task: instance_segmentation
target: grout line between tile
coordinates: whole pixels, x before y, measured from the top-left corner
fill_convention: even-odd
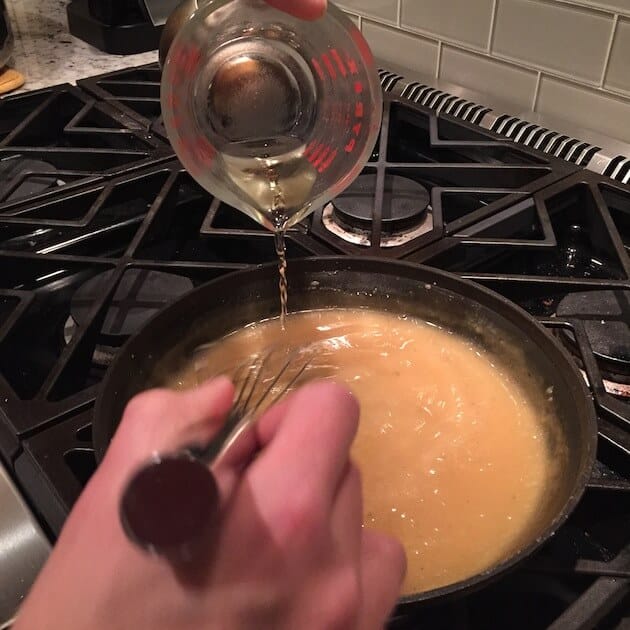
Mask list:
[[[441,40],[438,40],[438,42],[437,53],[436,58],[435,79],[439,79],[441,66],[442,50],[443,45]]]
[[[490,54],[482,51],[482,55],[492,59],[510,64],[517,67],[535,72],[541,72],[554,77],[580,83],[586,87],[597,89],[599,85],[599,79],[596,78],[590,79],[583,77],[576,77],[574,74],[555,69],[552,67],[546,66],[541,63],[537,64],[502,53],[494,52],[496,53]]]
[[[399,28],[400,31],[426,39],[436,41],[441,41],[446,44],[451,44],[481,55],[488,56],[488,53],[483,45],[479,46],[464,42],[458,39],[452,37],[448,37],[403,24]],[[387,25],[384,21],[382,25]]]
[[[611,18],[618,11],[615,9],[602,6],[595,6],[587,0],[535,0],[538,2],[547,4],[552,6],[557,4],[582,10],[584,12],[589,12],[592,14],[597,14]]]
[[[608,44],[605,56],[603,65],[601,78],[599,83],[599,87],[603,87],[605,82],[606,77],[610,60],[615,37],[619,20],[619,14],[615,14],[613,20],[610,38]]]
[[[359,8],[349,8],[347,9],[343,8],[344,13],[353,15],[353,16],[361,18],[372,21],[379,25],[386,26],[392,28],[398,28],[396,21],[381,17],[369,14],[363,11]]]
[[[495,23],[498,9],[498,0],[493,0],[493,4],[491,14],[491,19],[488,37],[487,47],[486,49],[488,53],[491,53],[493,43],[495,27]]]
[[[379,19],[374,22],[384,27],[394,28],[404,33],[437,43],[437,52],[434,78],[440,79],[443,50],[445,45],[516,68],[534,73],[536,77],[535,89],[532,100],[534,109],[538,104],[540,93],[541,81],[545,76],[569,83],[583,89],[598,92],[625,102],[630,101],[630,92],[621,91],[617,89],[607,89],[603,85],[608,67],[618,23],[622,14],[609,12],[614,19],[612,31],[605,59],[604,70],[600,80],[590,81],[583,79],[577,79],[573,76],[548,68],[537,67],[524,61],[504,55],[498,55],[491,52],[492,42],[495,32],[495,24],[499,0],[493,0],[491,28],[491,33],[485,50],[463,42],[450,38],[437,37],[419,29],[402,24],[402,0],[397,0],[397,11],[396,22]],[[359,21],[359,27],[362,31],[364,21],[370,18],[366,15],[352,11]],[[563,4],[571,4],[570,0],[556,0]]]
[[[595,6],[588,0],[553,0],[557,3],[578,8],[589,10],[594,13],[606,14],[612,17],[612,15],[616,13],[626,14],[630,13],[630,9],[619,9],[611,7],[601,6]],[[548,2],[551,0],[542,0]]]
[[[536,111],[536,108],[538,104],[539,95],[542,76],[542,72],[538,71],[537,76],[532,103],[532,111]]]

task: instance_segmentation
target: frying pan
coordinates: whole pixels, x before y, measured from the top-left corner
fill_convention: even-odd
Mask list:
[[[550,485],[528,537],[530,542],[499,564],[466,580],[441,588],[405,597],[401,602],[402,609],[428,600],[461,594],[480,587],[529,556],[553,534],[567,518],[581,497],[594,462],[597,438],[596,418],[593,403],[582,377],[568,354],[547,331],[525,312],[506,299],[474,283],[434,269],[413,264],[375,259],[341,257],[293,260],[289,265],[289,306],[291,311],[331,307],[358,308],[370,307],[413,316],[441,325],[473,341],[501,359],[514,370],[529,392],[531,400],[540,402],[542,415],[553,418],[546,431],[547,445],[554,458],[562,458],[561,474]],[[102,459],[129,399],[142,390],[163,384],[162,375],[182,367],[197,346],[220,337],[249,323],[278,315],[279,304],[277,266],[270,264],[230,274],[195,289],[159,313],[122,347],[105,378],[95,408],[93,436],[97,459]]]

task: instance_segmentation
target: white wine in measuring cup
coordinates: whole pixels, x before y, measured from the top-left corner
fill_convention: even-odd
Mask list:
[[[275,9],[262,0],[214,0],[200,7],[174,38],[164,65],[161,97],[164,122],[174,150],[189,173],[213,195],[241,210],[269,229],[291,226],[344,190],[361,171],[375,146],[382,114],[382,95],[377,70],[368,46],[357,27],[330,2],[323,18],[307,22]]]
[[[243,144],[237,143],[225,149],[218,158],[224,161],[225,175],[251,210],[252,215],[259,223],[281,229],[287,221],[293,224],[302,219],[309,212],[311,195],[317,176],[317,171],[304,155],[305,145],[295,138],[288,137]],[[251,157],[254,152],[258,157]]]

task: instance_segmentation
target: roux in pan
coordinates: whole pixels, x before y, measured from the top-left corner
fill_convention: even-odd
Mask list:
[[[409,561],[403,592],[409,594],[448,585],[486,570],[517,551],[528,540],[547,486],[558,471],[546,444],[543,423],[515,376],[475,345],[454,334],[418,320],[374,310],[325,309],[289,315],[285,332],[276,319],[254,324],[224,338],[167,380],[171,387],[186,388],[278,342],[292,348],[309,346],[310,366],[301,380],[329,377],[347,384],[361,402],[361,421],[352,454],[363,475],[365,525],[391,533],[403,541]]]

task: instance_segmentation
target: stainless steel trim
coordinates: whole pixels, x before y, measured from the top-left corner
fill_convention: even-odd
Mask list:
[[[49,554],[51,545],[20,495],[4,466],[0,463],[0,624],[4,627],[10,624],[21,602],[30,588]]]
[[[607,175],[625,183],[630,183],[630,174],[621,175],[623,166],[630,160],[630,143],[616,139],[591,129],[587,129],[564,119],[546,116],[532,111],[524,111],[517,105],[480,92],[446,82],[408,69],[400,65],[377,59],[384,90],[402,98],[415,101],[429,107],[434,107],[438,113],[444,112],[462,118],[505,136],[516,142],[530,146],[559,157],[568,143],[574,141],[574,145],[568,150],[564,158],[598,173]],[[612,160],[620,162],[615,168],[611,167]],[[562,136],[568,136],[561,143],[555,141]]]

